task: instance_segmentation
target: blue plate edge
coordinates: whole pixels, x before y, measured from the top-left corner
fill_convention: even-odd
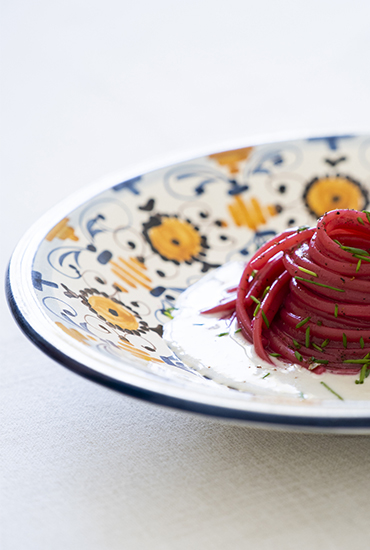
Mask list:
[[[71,371],[85,378],[123,394],[161,406],[225,420],[240,421],[250,425],[263,427],[280,428],[314,429],[341,430],[355,429],[370,430],[370,418],[350,418],[306,417],[245,411],[205,404],[166,395],[116,380],[98,372],[66,355],[43,338],[27,321],[16,304],[12,291],[9,271],[10,263],[9,263],[5,279],[5,290],[8,306],[17,324],[30,341],[49,357]]]

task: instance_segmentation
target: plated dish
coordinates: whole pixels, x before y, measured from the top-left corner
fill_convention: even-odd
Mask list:
[[[52,209],[22,238],[10,261],[7,286],[9,304],[21,328],[46,353],[75,372],[122,392],[160,404],[246,423],[290,428],[359,433],[370,432],[370,383],[355,384],[356,374],[344,377],[325,372],[325,380],[296,364],[279,369],[261,361],[252,347],[245,344],[237,327],[230,337],[230,320],[201,317],[200,310],[212,307],[226,292],[232,279],[237,286],[245,262],[272,237],[294,226],[313,226],[325,212],[335,209],[367,210],[369,203],[370,181],[370,136],[332,136],[245,147],[206,156],[139,174],[107,179]]]

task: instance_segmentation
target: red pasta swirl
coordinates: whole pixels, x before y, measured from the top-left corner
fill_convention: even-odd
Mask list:
[[[319,374],[325,371],[340,374],[356,374],[370,367],[370,213],[351,210],[335,210],[327,213],[318,220],[317,227],[286,231],[272,239],[256,252],[246,266],[236,291],[236,298],[204,312],[209,313],[236,314],[239,326],[245,338],[254,344],[256,353],[263,359],[272,363],[271,357],[278,357],[291,363],[297,363]]]

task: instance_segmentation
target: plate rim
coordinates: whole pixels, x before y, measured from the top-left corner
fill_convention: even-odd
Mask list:
[[[51,358],[70,370],[90,380],[117,391],[155,404],[226,420],[241,421],[250,425],[266,425],[270,427],[281,427],[295,429],[310,429],[316,431],[335,431],[350,433],[363,433],[370,432],[370,411],[356,411],[358,415],[338,415],[294,414],[294,405],[283,406],[272,403],[266,404],[269,409],[280,409],[280,411],[272,412],[261,411],[252,406],[247,409],[217,405],[162,392],[111,377],[89,366],[89,356],[83,364],[75,357],[65,353],[42,335],[30,320],[21,298],[16,296],[20,286],[20,279],[30,277],[32,265],[25,266],[31,268],[29,272],[19,269],[18,282],[14,272],[17,264],[21,265],[28,249],[33,259],[45,235],[55,224],[55,219],[61,219],[80,206],[111,187],[119,181],[126,181],[136,176],[145,174],[174,165],[198,159],[212,153],[201,152],[196,156],[174,159],[168,164],[164,161],[130,168],[123,172],[109,174],[82,188],[51,208],[30,227],[19,241],[10,259],[5,279],[6,296],[10,309],[17,323],[25,335],[42,351]],[[253,140],[254,145],[268,145],[290,141],[297,141],[308,139],[301,136],[275,141],[267,141]],[[311,411],[321,407],[311,406],[300,410]],[[354,136],[367,138],[369,134],[361,133]],[[44,313],[38,307],[37,312],[44,319]],[[218,150],[232,150],[228,145]],[[339,411],[334,406],[331,412]],[[241,147],[247,147],[245,140]],[[281,410],[288,409],[284,414]],[[40,239],[40,230],[43,235]],[[215,394],[215,400],[219,397]]]

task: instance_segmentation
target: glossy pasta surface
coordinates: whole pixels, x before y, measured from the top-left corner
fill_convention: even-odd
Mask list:
[[[321,217],[314,228],[290,229],[275,237],[262,246],[246,265],[234,298],[203,313],[218,313],[224,315],[236,315],[240,328],[245,338],[254,344],[257,354],[263,359],[271,363],[275,357],[289,363],[297,363],[318,374],[326,371],[338,374],[359,374],[362,381],[370,370],[370,213],[353,210],[334,210]]]

